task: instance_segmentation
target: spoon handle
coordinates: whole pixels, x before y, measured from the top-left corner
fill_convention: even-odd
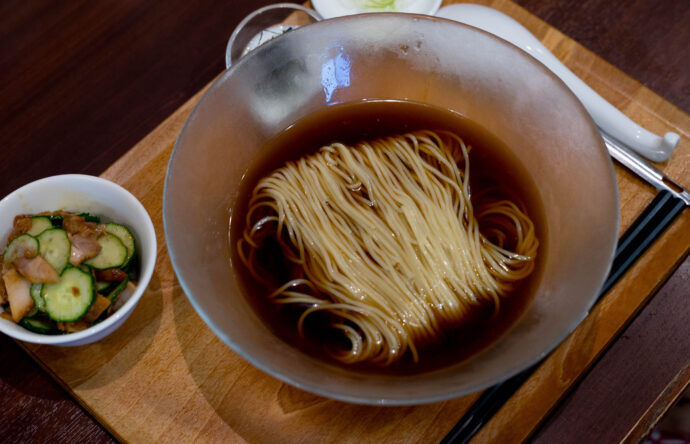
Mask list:
[[[611,156],[638,176],[646,181],[657,189],[668,193],[683,202],[685,206],[690,206],[690,193],[679,184],[672,179],[637,155],[629,149],[616,141],[610,136],[602,132],[601,134],[608,151]]]
[[[598,94],[564,65],[533,35],[523,26],[507,15],[491,8],[472,4],[453,4],[440,9],[437,16],[457,21],[483,30],[512,43],[538,60],[562,80],[581,101],[599,128],[632,149],[650,160],[659,162],[667,159],[679,141],[677,133],[669,132],[662,137],[656,135],[639,126]]]

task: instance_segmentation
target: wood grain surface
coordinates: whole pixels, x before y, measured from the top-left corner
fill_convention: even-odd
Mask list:
[[[0,398],[3,407],[0,411],[0,424],[2,428],[2,442],[13,442],[22,443],[52,440],[54,442],[76,442],[105,443],[112,441],[111,437],[101,426],[96,423],[56,384],[38,367],[33,360],[9,339],[3,336],[0,340]]]
[[[276,0],[231,1],[209,0],[191,3],[185,0],[168,0],[164,2],[101,0],[37,1],[3,0],[0,8],[0,197],[25,184],[42,177],[66,173],[100,174],[135,144],[224,69],[223,52],[229,35],[242,18],[255,9]],[[3,442],[97,442],[110,439],[106,431],[10,339],[2,335],[0,339],[0,399],[3,405],[0,415]]]
[[[344,432],[353,440],[414,439],[437,440],[451,427],[474,396],[427,406],[398,409],[363,408],[321,399],[283,385],[262,374],[231,353],[198,319],[174,281],[165,251],[160,250],[156,277],[140,307],[121,330],[101,343],[79,349],[31,348],[32,352],[103,422],[113,429],[118,437],[136,441],[176,438],[242,438],[252,441],[311,437],[317,441]],[[147,5],[102,4],[132,10],[112,12],[126,38],[120,52],[143,39],[144,53],[153,56],[155,47],[146,45],[143,29],[159,29],[166,49],[204,53],[198,57],[219,61],[197,78],[187,70],[176,81],[200,84],[177,86],[182,94],[156,102],[158,88],[177,72],[166,62],[157,62],[140,72],[124,66],[143,63],[146,57],[106,50],[102,55],[91,46],[69,40],[82,32],[95,48],[105,49],[119,33],[108,24],[109,11],[85,6],[50,12],[51,5],[35,3],[45,8],[43,20],[64,25],[70,35],[29,57],[42,69],[32,70],[29,63],[20,64],[15,77],[0,78],[3,108],[0,120],[10,143],[0,151],[3,194],[35,177],[62,172],[90,171],[108,156],[115,158],[134,143],[121,141],[145,133],[221,70],[223,39],[214,45],[222,48],[211,56],[202,48],[185,42],[172,31],[201,19],[202,13],[184,5],[163,24],[167,14]],[[559,349],[559,359],[540,377],[499,414],[478,438],[523,438],[529,435],[561,396],[638,309],[687,250],[687,213],[665,238],[606,299],[590,323]],[[579,75],[621,109],[655,132],[676,128],[684,133],[683,148],[664,168],[687,186],[688,116],[509,2],[497,2],[493,5],[512,14],[533,31]],[[140,196],[160,228],[160,202],[163,175],[170,147],[188,110],[187,106],[137,146],[134,157],[125,157],[106,173]],[[624,172],[618,171],[623,207],[623,227],[652,198],[652,191]],[[31,25],[38,27],[27,41],[11,44],[0,55],[3,68],[50,33],[50,26]],[[43,407],[47,418],[59,418],[66,441],[73,429],[84,432],[89,426],[69,426],[85,420],[58,413],[49,394],[34,405]],[[18,360],[3,353],[2,400],[7,394],[26,395],[28,391],[20,378],[6,378],[7,364]],[[26,12],[3,19],[0,37],[10,37],[32,14]],[[8,437],[19,442],[53,435],[44,427],[41,432],[27,427]],[[506,425],[518,418],[519,432],[506,434]],[[556,390],[552,398],[533,398],[534,392]],[[92,84],[86,77],[98,70],[118,72],[98,75]],[[82,30],[71,22],[95,22]],[[220,17],[204,18],[218,29]],[[13,426],[21,423],[19,414],[0,418],[13,418]],[[94,94],[72,95],[79,87]],[[333,425],[328,415],[346,419]],[[102,100],[117,91],[126,96]],[[54,92],[50,79],[63,86]],[[262,389],[258,395],[248,390],[257,386]],[[683,308],[671,303],[661,309]],[[83,73],[82,83],[71,77]],[[319,429],[309,435],[308,425]],[[45,153],[36,148],[51,145]],[[128,87],[120,75],[135,85]],[[66,55],[67,68],[59,61]],[[94,150],[93,145],[113,148]],[[71,107],[82,112],[65,113]],[[158,241],[164,247],[161,228]],[[74,130],[75,121],[85,125]],[[17,165],[27,167],[15,174]],[[37,121],[41,131],[32,131]]]
[[[686,338],[679,338],[678,334],[687,330],[687,318],[660,324],[656,316],[661,304],[667,304],[681,312],[688,312],[688,287],[683,285],[683,280],[690,278],[690,261],[686,261],[676,272],[685,278],[670,282],[660,291],[639,316],[639,321],[629,327],[622,336],[622,340],[614,344],[593,370],[579,385],[578,390],[555,411],[552,418],[540,431],[534,442],[541,443],[557,442],[564,428],[573,431],[569,438],[574,442],[583,442],[594,433],[601,442],[614,442],[623,437],[630,442],[636,442],[648,434],[658,418],[681,394],[690,380],[690,342]],[[618,394],[619,400],[615,407],[618,420],[605,422],[596,416],[596,404],[606,403],[606,397],[600,396],[622,385],[637,388]],[[622,359],[638,365],[629,365],[629,370],[625,375],[615,371],[616,362]],[[660,332],[659,339],[653,343],[642,339],[651,329]],[[663,362],[654,361],[654,356],[660,352],[668,358]],[[632,350],[628,349],[627,343],[632,341],[643,345]],[[582,404],[594,406],[589,410],[580,408]],[[650,407],[649,398],[656,400]]]
[[[687,113],[690,112],[690,28],[690,5],[686,0],[663,1],[634,0],[618,1],[583,0],[576,1],[568,0],[547,1],[539,0],[516,0],[518,4],[627,74]]]

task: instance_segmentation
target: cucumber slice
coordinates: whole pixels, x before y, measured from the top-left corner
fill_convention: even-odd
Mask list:
[[[98,255],[85,261],[84,264],[96,269],[120,268],[127,258],[127,249],[117,236],[107,232],[97,239],[102,248]]]
[[[113,284],[113,282],[97,281],[96,282],[96,291],[99,293],[103,294],[105,290],[109,289]]]
[[[69,262],[71,251],[71,245],[66,231],[59,228],[52,228],[42,232],[37,238],[39,243],[39,253],[58,273],[62,272]]]
[[[60,282],[53,284],[44,284],[42,289],[41,294],[45,302],[46,311],[50,318],[58,322],[73,322],[79,320],[87,313],[95,298],[94,283],[94,279],[92,275],[81,270],[75,267],[69,266],[62,273]]]
[[[33,216],[31,218],[32,224],[31,229],[26,233],[32,236],[36,236],[48,229],[54,228],[51,222],[50,217],[46,216]]]
[[[36,316],[38,314],[39,310],[34,306],[22,319],[28,318],[32,318]]]
[[[41,294],[43,284],[32,284],[30,290],[30,294],[33,300],[36,307],[39,311],[45,312],[45,302]]]
[[[100,217],[84,212],[86,213],[80,213],[76,215],[82,217],[83,217],[86,223],[87,222],[91,222],[100,223]]]
[[[107,232],[117,236],[127,249],[127,256],[122,266],[123,268],[127,266],[130,262],[136,251],[136,243],[134,237],[128,228],[122,225],[114,223],[109,223],[105,225],[106,232]]]
[[[126,287],[128,282],[129,282],[129,278],[127,278],[121,282],[114,290],[109,293],[107,297],[111,302],[112,304],[119,297],[122,292]]]
[[[39,248],[39,241],[31,235],[25,234],[21,234],[11,241],[8,245],[3,255],[3,262],[7,264],[11,263],[19,257],[25,257],[27,251],[29,257],[34,257],[38,254]]]
[[[128,265],[123,271],[126,271],[131,281],[137,281],[139,277],[139,256],[135,255],[131,260]]]
[[[55,325],[51,322],[40,319],[34,318],[25,318],[20,321],[20,325],[29,330],[36,333],[44,334],[48,334],[55,333],[56,329]]]

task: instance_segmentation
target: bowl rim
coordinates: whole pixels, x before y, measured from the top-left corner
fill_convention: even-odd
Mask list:
[[[612,242],[608,257],[607,265],[586,304],[586,308],[560,335],[556,336],[542,352],[537,354],[531,359],[515,364],[503,372],[501,376],[473,386],[471,389],[450,389],[414,398],[404,396],[379,398],[351,395],[344,389],[337,391],[325,389],[305,376],[297,377],[287,374],[268,360],[257,358],[251,351],[240,346],[214,322],[201,305],[194,297],[193,293],[178,271],[179,266],[172,251],[168,246],[168,253],[177,278],[187,298],[197,313],[216,336],[220,338],[232,351],[265,373],[285,383],[314,394],[336,400],[357,404],[395,406],[417,405],[448,400],[480,391],[506,380],[538,363],[556,349],[576,328],[589,313],[597,298],[611,269],[620,228],[620,197],[616,182],[613,162],[605,146],[595,123],[578,98],[559,77],[538,60],[522,49],[482,29],[441,17],[419,14],[395,12],[378,12],[341,16],[327,19],[293,30],[290,34],[303,33],[304,29],[326,26],[330,23],[357,20],[374,20],[378,17],[389,16],[411,21],[422,20],[432,22],[442,22],[465,28],[481,34],[522,54],[527,63],[531,63],[558,84],[572,98],[572,102],[597,138],[595,147],[606,164],[616,203]],[[205,91],[188,116],[174,144],[167,167],[163,195],[163,222],[166,244],[170,247],[168,222],[166,216],[170,173],[174,165],[182,137],[186,130],[197,118],[197,112],[203,105],[205,99],[219,89],[221,84],[252,57],[268,49],[286,36],[282,35],[264,44],[221,73]],[[480,352],[462,362],[468,362],[494,345],[496,341]],[[518,322],[517,320],[502,336],[506,335]],[[408,376],[402,375],[401,380]]]
[[[129,191],[115,182],[96,176],[81,174],[62,174],[39,179],[24,185],[8,194],[0,202],[0,211],[6,203],[24,193],[32,193],[34,188],[50,184],[54,186],[70,181],[76,181],[89,185],[95,184],[111,188],[130,204],[139,215],[143,215],[144,225],[136,228],[143,230],[151,240],[140,254],[143,262],[145,257],[150,256],[151,260],[142,267],[136,291],[117,311],[103,321],[82,331],[57,335],[46,335],[29,331],[25,329],[19,330],[7,328],[5,322],[0,322],[0,332],[21,341],[45,345],[69,345],[73,343],[85,344],[89,338],[94,337],[105,331],[106,335],[112,332],[107,331],[131,313],[145,291],[153,275],[157,254],[157,243],[154,226],[150,216],[141,202]],[[66,189],[75,187],[67,185]],[[140,245],[142,239],[137,239]]]

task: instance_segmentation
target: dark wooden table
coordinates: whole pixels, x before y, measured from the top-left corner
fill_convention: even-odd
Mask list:
[[[98,175],[222,70],[224,46],[233,28],[248,12],[272,1],[168,0],[164,2],[107,0],[93,1],[5,0],[0,3],[0,197],[39,177],[65,173],[82,173]],[[690,306],[687,299],[690,282],[690,262],[686,259],[615,343],[541,429],[535,440],[558,443],[584,429],[605,442],[618,441],[632,430],[642,434],[646,425],[654,423],[690,378]],[[622,3],[603,0],[519,0],[518,3],[690,114],[690,2],[686,0],[630,0]],[[0,440],[4,442],[112,441],[110,436],[10,339],[1,336],[0,345]]]

